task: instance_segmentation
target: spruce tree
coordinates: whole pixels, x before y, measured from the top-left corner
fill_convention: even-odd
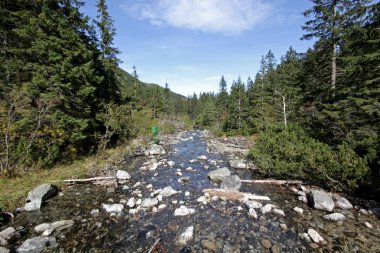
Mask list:
[[[227,84],[225,80],[223,74],[219,83],[219,91],[217,95],[216,101],[217,115],[217,123],[218,125],[223,122],[224,122],[227,117],[228,113],[227,111],[228,105],[228,97]]]
[[[107,99],[111,101],[115,101],[118,102],[120,98],[119,81],[117,74],[118,64],[120,61],[116,56],[121,52],[113,46],[113,42],[116,31],[113,25],[113,21],[109,14],[107,5],[105,0],[97,0],[97,10],[98,12],[97,19],[95,22],[98,28],[99,38],[100,58],[102,63],[104,67],[104,70],[102,74],[104,78],[103,83],[104,84],[103,89],[99,90],[102,94],[98,94],[104,97],[108,96]]]
[[[247,134],[247,122],[248,102],[248,98],[246,92],[245,84],[242,82],[240,76],[237,81],[234,81],[231,87],[231,94],[229,98],[229,104],[228,109],[229,113],[224,128],[226,131],[235,130],[239,134]]]
[[[342,38],[344,37],[344,33],[348,30],[355,24],[360,23],[364,14],[364,7],[370,0],[358,0],[354,1],[348,0],[312,0],[313,4],[312,9],[307,10],[303,13],[306,18],[313,16],[313,19],[308,20],[302,28],[307,32],[301,39],[306,39],[317,38],[321,48],[323,49],[325,54],[330,58],[330,86],[331,94],[334,95],[337,78],[337,62],[338,50],[342,43]]]

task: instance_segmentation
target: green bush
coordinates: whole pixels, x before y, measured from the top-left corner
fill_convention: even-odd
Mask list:
[[[263,173],[271,177],[291,179],[300,179],[308,181],[341,190],[352,190],[357,187],[368,173],[368,168],[366,159],[359,157],[351,147],[347,143],[343,143],[334,150],[329,146],[306,135],[302,128],[295,126],[291,126],[286,129],[276,128],[272,128],[261,134],[254,147],[250,152],[250,156],[261,171]]]

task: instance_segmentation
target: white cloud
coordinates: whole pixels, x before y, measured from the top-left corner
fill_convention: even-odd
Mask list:
[[[219,76],[213,76],[205,78],[204,80],[208,81],[209,80],[220,80],[221,79],[221,75],[217,75]]]
[[[263,21],[271,15],[273,11],[273,6],[268,1],[260,0],[151,0],[149,1],[139,1],[132,5],[126,7],[129,11],[140,18],[149,20],[153,24],[160,26],[170,26],[205,32],[221,33],[227,35],[236,35],[248,30]]]

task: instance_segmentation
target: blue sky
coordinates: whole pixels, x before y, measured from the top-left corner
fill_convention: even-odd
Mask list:
[[[299,39],[303,33],[301,26],[305,23],[305,19],[301,13],[312,6],[309,0],[108,0],[107,4],[117,32],[114,42],[115,46],[122,52],[119,57],[123,62],[120,66],[129,72],[136,66],[141,81],[152,83],[156,83],[162,86],[168,83],[171,90],[186,96],[190,94],[211,91],[217,92],[221,75],[224,75],[229,85],[240,76],[244,82],[249,76],[254,77],[258,70],[261,56],[266,54],[269,49],[274,53],[278,61],[290,46],[302,53],[312,46],[312,41],[303,41]],[[96,0],[86,0],[82,11],[92,17],[96,16]]]

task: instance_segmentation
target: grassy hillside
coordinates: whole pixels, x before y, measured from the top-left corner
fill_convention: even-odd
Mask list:
[[[118,74],[121,79],[122,93],[123,97],[127,97],[131,95],[134,91],[133,90],[135,82],[134,77],[126,71],[120,68],[118,69],[119,73]],[[138,89],[142,96],[149,96],[152,94],[159,92],[159,94],[164,94],[165,88],[164,88],[157,84],[151,83],[146,83],[139,80],[137,80],[136,83],[138,85]],[[170,96],[170,100],[174,103],[177,101],[185,102],[188,99],[184,96],[171,91],[169,92]]]

